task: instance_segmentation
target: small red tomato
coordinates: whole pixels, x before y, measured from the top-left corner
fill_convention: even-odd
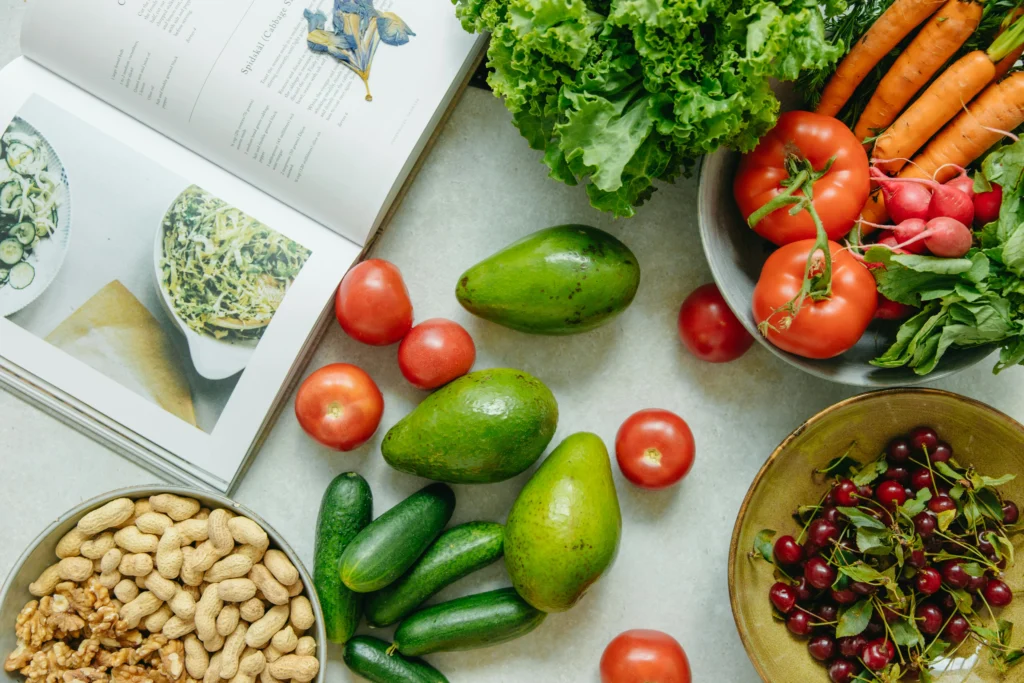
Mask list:
[[[600,664],[601,683],[691,683],[691,672],[686,654],[678,642],[666,633],[654,630],[637,629],[624,632],[611,641],[603,653]]]
[[[730,362],[742,356],[753,344],[754,339],[729,308],[716,285],[709,283],[696,288],[682,304],[678,319],[678,327],[680,338],[689,351],[700,360],[716,363]]]
[[[380,422],[384,407],[383,397],[375,382],[365,371],[351,364],[338,363],[325,366],[311,374],[299,387],[295,401],[295,415],[304,431],[321,444],[342,451],[350,451],[365,443],[375,432]]]
[[[695,444],[693,435],[685,420],[668,410],[646,409],[633,414],[622,425],[617,433],[615,446],[617,461],[624,475],[633,483],[644,488],[659,489],[673,485],[685,476],[692,468],[695,454]]]
[[[417,325],[403,338],[398,351],[398,362],[403,376],[417,388],[428,390],[437,388],[469,372],[475,360],[476,351],[472,337],[462,326],[453,321],[441,318],[432,318]]]
[[[379,259],[370,259],[355,266],[345,275],[338,289],[335,302],[335,312],[340,325],[347,334],[358,341],[375,346],[386,346],[400,341],[411,328],[413,320],[413,310],[407,289],[398,268],[392,263]]]

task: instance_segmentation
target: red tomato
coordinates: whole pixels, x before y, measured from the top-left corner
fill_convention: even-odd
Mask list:
[[[776,126],[763,137],[753,151],[743,156],[734,183],[734,195],[743,217],[749,219],[754,212],[785,191],[783,182],[801,174],[808,162],[817,176],[823,172],[829,160],[834,160],[830,169],[813,182],[813,204],[830,239],[838,239],[850,231],[867,201],[870,190],[869,163],[864,148],[851,131],[837,119],[805,111],[790,111],[781,115]],[[790,203],[766,214],[753,228],[760,235],[779,245],[816,237],[816,231],[811,215],[806,209],[790,216]]]
[[[338,289],[335,304],[336,317],[344,331],[357,341],[376,346],[390,345],[401,340],[412,326],[413,310],[407,289],[398,268],[392,263],[379,259],[370,259],[355,266],[344,277]]]
[[[753,295],[753,314],[759,324],[766,322],[770,325],[766,335],[769,341],[778,348],[807,358],[824,359],[836,356],[848,350],[860,339],[874,316],[878,304],[875,280],[866,267],[836,242],[828,242],[833,264],[831,298],[817,300],[805,298],[797,315],[786,322],[789,314],[779,310],[801,292],[808,257],[815,244],[815,240],[803,240],[780,248],[771,255],[764,265]]]
[[[678,642],[667,634],[659,631],[638,629],[624,632],[611,641],[603,653],[600,664],[601,683],[691,683],[691,672],[686,654]]]
[[[621,470],[629,481],[644,488],[659,489],[673,485],[685,476],[691,469],[694,461],[695,449],[694,437],[686,422],[679,416],[666,410],[646,409],[633,414],[622,424],[617,433],[615,447],[617,460]]]
[[[350,451],[365,443],[375,432],[380,422],[384,406],[383,396],[374,381],[365,371],[351,364],[338,363],[325,366],[311,374],[299,387],[295,401],[295,414],[304,431],[323,445],[342,451]]]
[[[398,361],[403,376],[417,388],[428,390],[439,387],[467,373],[472,368],[476,354],[474,342],[469,333],[460,325],[450,320],[435,317],[417,325],[403,338],[398,351]]]
[[[681,307],[678,319],[678,329],[681,340],[690,352],[698,359],[714,363],[726,363],[741,357],[753,344],[754,339],[728,307],[717,286],[709,283],[698,287],[686,298]]]

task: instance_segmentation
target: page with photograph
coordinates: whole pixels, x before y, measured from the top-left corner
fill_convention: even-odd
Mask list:
[[[449,0],[148,0],[36,0],[23,29],[22,47],[27,56],[361,245],[373,234],[441,116],[467,74],[483,40],[462,30]]]
[[[181,459],[185,467],[225,489],[238,472],[342,274],[358,255],[359,248],[183,149],[34,64],[21,59],[0,74],[0,230],[0,356]]]

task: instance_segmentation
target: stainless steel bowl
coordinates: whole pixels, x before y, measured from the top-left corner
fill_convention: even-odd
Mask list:
[[[960,371],[982,360],[994,350],[990,346],[947,352],[935,371],[923,377],[906,368],[882,369],[869,365],[869,361],[884,352],[895,338],[899,322],[875,321],[855,346],[841,356],[826,360],[806,359],[778,349],[759,333],[752,312],[752,295],[763,265],[775,246],[752,231],[741,216],[733,198],[732,185],[740,155],[725,148],[703,158],[700,171],[698,205],[699,230],[704,250],[715,281],[729,306],[752,335],[775,355],[791,365],[818,377],[843,384],[876,388],[915,385],[933,381]]]
[[[57,543],[87,512],[117,498],[137,499],[161,493],[170,493],[195,499],[208,508],[224,508],[248,517],[262,526],[270,540],[270,547],[282,550],[297,569],[314,612],[315,623],[309,634],[316,640],[319,673],[312,683],[324,683],[326,677],[327,655],[327,643],[322,612],[310,576],[294,551],[268,523],[251,510],[222,495],[184,487],[151,485],[119,489],[85,501],[62,515],[35,538],[33,542],[17,560],[0,591],[0,663],[16,648],[15,627],[17,615],[27,602],[35,598],[28,592],[28,587],[44,569],[56,561],[55,550]],[[3,672],[4,680],[19,683],[25,679],[16,672]]]

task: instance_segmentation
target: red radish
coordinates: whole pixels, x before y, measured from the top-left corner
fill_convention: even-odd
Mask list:
[[[925,252],[927,248],[924,242],[913,242],[912,240],[926,230],[928,225],[925,220],[918,218],[911,218],[903,221],[894,227],[892,235],[896,244],[905,243],[904,249],[909,253],[920,254]]]
[[[976,227],[981,227],[998,219],[1002,198],[1002,187],[996,183],[992,183],[992,189],[989,191],[975,194],[973,198],[975,213],[974,223]]]
[[[916,242],[923,240],[929,251],[936,256],[948,258],[958,258],[964,256],[969,250],[972,244],[973,236],[970,230],[961,222],[949,217],[938,217],[929,221],[926,229],[908,242]],[[902,243],[897,246],[905,249],[910,243]]]
[[[908,317],[917,310],[913,307],[905,304],[893,301],[879,293],[875,317],[876,319],[887,320],[901,320]]]
[[[896,179],[890,178],[877,168],[871,167],[871,177],[878,182],[882,188],[886,209],[893,221],[899,223],[911,218],[927,219],[929,206],[933,194],[923,185],[915,183],[895,182]]]
[[[957,187],[941,184],[933,180],[925,178],[888,178],[884,181],[876,177],[879,183],[883,185],[883,194],[885,190],[885,183],[896,183],[917,184],[931,189],[931,196],[927,209],[926,217],[930,220],[936,218],[945,217],[952,218],[966,225],[973,223],[974,215],[974,206],[970,196]],[[896,220],[891,209],[889,214]],[[922,217],[914,215],[907,217]]]
[[[952,187],[958,189],[972,199],[974,195],[974,181],[969,177],[966,171],[943,184],[947,187]]]

